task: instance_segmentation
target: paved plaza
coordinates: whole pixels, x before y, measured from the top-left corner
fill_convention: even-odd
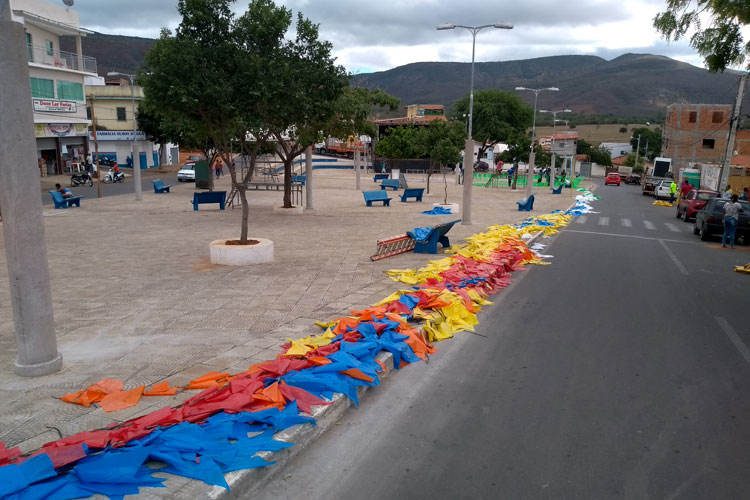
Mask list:
[[[400,234],[414,228],[454,219],[460,216],[428,216],[419,214],[444,198],[442,176],[433,176],[430,193],[422,203],[401,203],[395,192],[390,207],[366,207],[351,170],[314,170],[314,211],[292,216],[274,215],[272,205],[281,203],[282,192],[250,191],[250,236],[272,239],[276,250],[273,264],[234,268],[212,265],[207,258],[209,241],[239,236],[241,215],[240,207],[220,212],[217,205],[202,205],[196,213],[190,202],[195,187],[191,184],[177,184],[168,195],[145,192],[142,203],[135,202],[133,194],[83,200],[81,207],[64,210],[44,209],[58,343],[65,365],[61,373],[37,378],[18,378],[12,370],[16,350],[4,252],[0,257],[0,440],[25,452],[64,436],[133,418],[196,394],[190,390],[170,398],[144,397],[136,407],[109,414],[100,409],[67,404],[56,399],[106,377],[122,379],[128,389],[165,380],[180,386],[210,371],[242,372],[251,364],[275,358],[285,340],[321,331],[313,322],[333,319],[367,306],[403,287],[383,274],[386,269],[420,267],[436,256],[407,253],[372,263],[377,239]],[[515,202],[523,197],[523,190],[474,187],[473,226],[455,225],[448,235],[454,244],[489,225],[517,222],[528,215],[517,211]],[[534,215],[569,207],[573,201],[569,192],[557,197],[538,187]],[[461,186],[448,176],[449,202],[461,202]],[[371,174],[362,176],[362,190],[377,189]],[[425,187],[422,175],[408,176],[410,187]],[[229,177],[219,179],[217,188],[229,190]]]

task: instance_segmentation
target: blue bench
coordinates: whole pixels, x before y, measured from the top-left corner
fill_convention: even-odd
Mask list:
[[[406,188],[403,193],[400,197],[402,202],[406,202],[408,198],[412,197],[416,199],[417,202],[422,202],[423,193],[425,188]]]
[[[414,251],[416,253],[424,253],[437,254],[437,244],[439,243],[445,248],[450,246],[449,238],[445,235],[453,226],[455,223],[460,222],[460,219],[448,222],[442,223],[435,226],[430,230],[428,234],[420,239],[417,234],[411,231],[407,231],[407,235],[416,240]]]
[[[385,179],[381,181],[381,190],[385,190],[389,187],[393,188],[393,190],[398,190],[399,186],[399,180],[397,179]]]
[[[518,211],[531,211],[533,208],[535,194],[531,194],[528,198],[524,198],[523,200],[516,202],[518,206]]]
[[[191,202],[194,207],[194,211],[199,211],[199,204],[219,203],[220,207],[220,210],[225,210],[226,191],[211,191],[207,192],[194,192],[194,198]]]
[[[389,178],[389,174],[375,174],[373,180],[376,183],[381,180],[387,179]]]
[[[306,175],[293,175],[292,178],[292,182],[301,184],[304,186],[306,182]]]
[[[156,194],[163,193],[169,193],[171,185],[165,185],[160,179],[152,180],[154,191]]]
[[[52,197],[54,204],[55,209],[66,209],[71,206],[75,206],[80,207],[80,200],[84,197],[80,196],[77,196],[66,198],[63,197],[61,193],[56,190],[52,190],[48,192]]]
[[[382,191],[363,191],[363,195],[366,203],[366,206],[371,207],[373,202],[383,201],[383,206],[390,206],[390,202],[391,198],[389,198],[386,192],[381,190]]]
[[[554,188],[552,188],[552,193],[553,195],[557,195],[561,194],[562,188],[563,188],[563,184],[560,184],[558,187]]]

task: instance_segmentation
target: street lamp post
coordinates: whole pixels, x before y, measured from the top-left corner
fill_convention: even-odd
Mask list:
[[[474,27],[454,24],[441,24],[437,26],[436,30],[451,30],[457,28],[462,28],[466,29],[472,33],[472,49],[471,76],[467,139],[465,145],[463,164],[464,176],[463,198],[462,203],[462,224],[467,225],[471,225],[471,205],[473,178],[473,169],[474,145],[472,136],[473,120],[473,102],[475,47],[477,33],[483,29],[487,28],[506,29],[513,29],[512,23],[498,22],[493,24],[483,25]]]
[[[540,110],[540,113],[547,113],[553,115],[553,133],[551,147],[552,152],[551,155],[551,163],[550,170],[549,183],[550,187],[554,187],[554,182],[556,174],[556,155],[554,151],[554,139],[556,124],[558,120],[556,117],[558,113],[569,113],[573,111],[569,109],[564,109],[562,110],[557,110],[553,111],[545,110]],[[567,128],[567,122],[566,124],[566,130]]]
[[[134,155],[135,150],[136,134],[137,127],[134,91],[134,83],[135,75],[117,72],[108,72],[106,76],[119,76],[126,77],[129,79],[131,91],[131,99],[133,119],[133,135],[131,145],[131,156],[134,174],[135,196],[136,201],[142,201],[142,192],[140,167],[136,162]]]
[[[527,196],[530,196],[533,182],[535,155],[534,151],[535,131],[536,113],[538,97],[538,94],[543,91],[559,91],[559,88],[555,87],[551,87],[539,89],[535,89],[523,87],[516,87],[515,91],[530,91],[534,93],[534,106],[531,143],[527,177],[527,181],[526,192]]]

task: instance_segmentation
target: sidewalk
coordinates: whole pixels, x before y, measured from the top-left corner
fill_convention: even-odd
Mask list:
[[[15,345],[4,251],[0,255],[0,430],[0,441],[28,452],[58,438],[142,415],[193,396],[193,390],[168,398],[143,398],[136,407],[113,413],[64,403],[56,399],[106,377],[124,380],[126,389],[165,380],[180,386],[210,371],[240,372],[253,363],[275,358],[286,338],[297,338],[320,331],[313,321],[333,319],[369,305],[404,287],[382,274],[386,269],[419,267],[436,256],[407,253],[372,263],[370,256],[375,253],[377,239],[397,235],[418,226],[434,225],[460,216],[426,216],[419,213],[442,201],[444,185],[439,175],[431,180],[432,195],[425,195],[424,203],[401,203],[394,192],[391,207],[366,207],[351,171],[315,170],[313,179],[315,211],[297,216],[274,216],[272,206],[281,202],[281,192],[250,191],[250,236],[273,239],[276,259],[272,264],[238,268],[215,266],[208,261],[208,243],[216,238],[239,237],[241,210],[204,206],[196,213],[191,204],[193,184],[172,186],[172,193],[160,195],[144,191],[144,202],[136,203],[132,194],[83,201],[81,208],[60,210],[44,207],[58,343],[66,367],[60,373],[28,380],[12,374]],[[489,225],[516,222],[531,214],[518,212],[515,201],[523,198],[523,191],[474,187],[473,226],[455,225],[448,235],[453,244]],[[537,189],[533,215],[567,208],[573,201],[569,193],[554,197],[547,189]],[[462,188],[448,178],[449,202],[460,202]],[[362,190],[378,189],[370,175],[362,175]],[[228,175],[217,182],[217,188],[230,190]],[[409,176],[410,187],[424,187],[418,176]]]

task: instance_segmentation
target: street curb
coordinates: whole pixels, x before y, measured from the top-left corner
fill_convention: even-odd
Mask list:
[[[256,455],[268,461],[275,461],[275,465],[260,468],[237,471],[226,474],[225,478],[231,489],[227,490],[216,486],[211,487],[201,498],[216,500],[221,499],[247,498],[256,493],[266,484],[285,471],[291,460],[316,439],[335,425],[353,403],[349,398],[342,394],[336,393],[333,398],[333,404],[313,407],[312,414],[317,424],[299,424],[274,434],[275,439],[287,442],[294,443],[294,446],[275,452],[261,452]],[[378,377],[381,382],[393,372],[393,354],[383,351],[374,358],[386,366],[386,371],[379,373]],[[361,386],[357,388],[357,396],[360,401],[370,387]]]
[[[292,459],[302,452],[306,447],[336,424],[353,403],[349,398],[337,392],[333,397],[333,404],[324,406],[317,406],[312,408],[312,416],[317,424],[299,424],[274,434],[274,439],[295,444],[294,446],[275,452],[260,452],[256,455],[270,462],[276,462],[273,466],[231,472],[225,475],[229,490],[214,485],[202,495],[194,498],[217,500],[226,500],[240,498],[247,498],[258,492],[269,482],[285,472]],[[378,375],[381,383],[394,371],[393,365],[394,359],[392,354],[386,351],[381,351],[375,359],[385,365],[386,370]],[[544,231],[538,231],[525,242],[529,248],[538,240],[544,236]],[[359,386],[357,390],[357,395],[360,401],[368,390],[375,387]]]

